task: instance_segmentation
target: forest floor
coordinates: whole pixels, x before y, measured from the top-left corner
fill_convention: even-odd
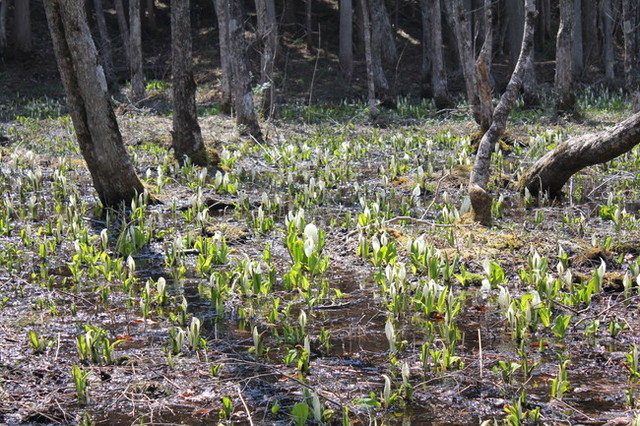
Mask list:
[[[629,100],[619,92],[593,88],[580,94],[580,120],[551,118],[548,109],[514,111],[510,132],[512,151],[493,154],[494,226],[487,228],[466,221],[465,187],[472,159],[470,135],[475,131],[464,105],[443,115],[426,102],[405,99],[375,123],[369,122],[365,106],[357,102],[282,105],[278,118],[264,124],[265,143],[237,138],[232,119],[201,107],[201,123],[206,141],[220,152],[226,174],[191,166],[178,167],[169,148],[171,118],[148,107],[120,107],[119,125],[139,175],[162,204],[149,204],[144,196],[123,210],[106,210],[100,207],[61,101],[50,97],[16,98],[3,102],[0,188],[0,422],[42,424],[283,424],[308,422],[346,424],[471,424],[483,422],[593,424],[626,424],[637,420],[639,302],[640,260],[638,150],[574,176],[562,201],[533,200],[514,191],[518,175],[546,151],[570,136],[607,128],[630,114]],[[166,85],[150,83],[150,102],[167,99]],[[210,96],[205,86],[198,98]]]
[[[333,47],[310,52],[295,31],[286,36],[282,83],[288,103],[279,105],[278,117],[264,123],[265,143],[237,138],[233,118],[218,114],[214,36],[204,28],[196,40],[199,117],[206,142],[220,152],[227,174],[191,166],[177,167],[171,150],[166,38],[149,47],[148,99],[136,106],[128,104],[124,86],[117,109],[119,124],[137,172],[161,203],[150,205],[144,197],[122,210],[104,210],[100,205],[76,143],[48,45],[21,63],[1,63],[0,76],[5,86],[0,99],[0,203],[0,424],[302,424],[308,422],[338,424],[624,424],[638,421],[638,350],[640,295],[640,211],[639,149],[574,176],[562,201],[533,200],[514,190],[519,175],[547,150],[574,135],[606,129],[631,114],[631,102],[623,93],[596,87],[579,93],[580,118],[553,118],[549,98],[536,110],[517,106],[510,121],[511,150],[493,156],[494,226],[487,228],[466,221],[466,186],[472,158],[471,137],[476,130],[465,105],[440,113],[427,101],[400,97],[399,107],[372,123],[362,102],[349,101],[365,91],[363,79],[346,85],[338,79]],[[403,38],[396,83],[400,95],[419,92],[418,33]],[[46,31],[42,15],[37,18],[36,31]],[[357,62],[355,76],[363,76],[363,62]]]

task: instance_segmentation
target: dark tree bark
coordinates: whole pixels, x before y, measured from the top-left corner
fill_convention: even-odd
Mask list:
[[[353,72],[353,7],[352,0],[340,0],[339,9],[340,13],[339,30],[339,58],[341,73],[343,78],[346,82],[350,82]]]
[[[142,99],[145,93],[145,89],[143,67],[142,38],[141,31],[140,6],[140,0],[129,0],[129,31],[130,39],[129,43],[130,51],[131,94],[132,100],[136,102]]]
[[[116,16],[117,20],[125,56],[128,66],[131,62],[130,57],[131,50],[130,47],[130,39],[129,26],[125,10],[123,3],[123,0],[114,0],[114,4],[116,9]]]
[[[44,4],[58,66],[66,94],[72,120],[81,151],[93,179],[94,186],[103,205],[108,206],[117,206],[123,202],[128,203],[145,190],[138,178],[130,161],[119,130],[108,92],[106,81],[88,25],[84,4],[75,0],[46,0]]]
[[[612,5],[612,0],[602,0],[602,15],[604,31],[604,38],[603,42],[604,46],[604,54],[605,76],[606,79],[609,84],[613,83],[615,79],[614,69],[615,59],[614,55],[613,32],[613,27],[614,19]]]
[[[572,52],[573,70],[574,78],[580,76],[584,69],[583,37],[582,24],[582,0],[573,0],[574,6],[572,32]]]
[[[156,16],[155,9],[155,4],[154,0],[146,0],[145,11],[145,18],[147,28],[152,32],[155,33],[159,30],[158,29]]]
[[[573,113],[575,110],[576,98],[573,86],[574,79],[573,66],[572,43],[571,35],[574,22],[574,0],[560,0],[560,21],[556,43],[556,67],[554,84],[556,93],[556,111],[559,113]]]
[[[228,17],[226,24],[229,40],[228,52],[231,66],[231,81],[236,118],[239,134],[251,136],[259,140],[262,139],[262,135],[255,110],[250,78],[248,70],[247,45],[244,35],[244,29],[242,23],[241,5],[237,2],[228,2],[223,0],[219,0],[217,5],[225,9],[224,15]]]
[[[7,20],[7,16],[8,0],[2,0],[0,3],[0,56],[3,55],[7,48],[7,33],[6,28]]]
[[[369,39],[370,61],[366,63],[370,68],[367,75],[373,78],[375,90],[375,97],[382,106],[389,108],[396,108],[396,97],[389,84],[384,71],[383,62],[383,42],[383,33],[377,25],[376,20],[380,23],[383,19],[382,16],[386,14],[386,8],[383,8],[378,4],[379,0],[361,0],[360,4],[364,17],[365,37],[367,37],[367,22],[369,22],[368,35]],[[365,46],[368,44],[365,38]]]
[[[96,16],[96,19],[100,42],[100,50],[106,77],[109,87],[113,89],[117,84],[113,63],[113,59],[111,41],[108,34],[104,13],[102,0],[93,0],[93,4]]]
[[[258,36],[261,41],[262,50],[261,55],[261,83],[263,88],[261,95],[259,108],[263,117],[272,117],[275,111],[276,101],[276,86],[274,78],[275,62],[277,54],[278,42],[278,31],[276,17],[274,0],[255,0],[257,14],[258,32]]]
[[[451,108],[453,104],[448,93],[446,76],[443,57],[442,38],[442,24],[441,20],[442,14],[440,0],[421,0],[420,4],[422,17],[423,29],[423,86],[430,84],[430,92],[437,109],[442,109]],[[429,79],[428,83],[425,79]]]
[[[312,8],[313,0],[306,0],[305,5],[305,31],[307,46],[308,49],[311,50],[313,49],[313,43],[312,12]]]
[[[394,31],[390,21],[388,12],[384,0],[369,0],[369,10],[372,27],[372,41],[375,49],[379,49],[382,61],[386,64],[394,66],[397,59],[397,49],[395,41]]]
[[[422,52],[421,65],[421,96],[424,98],[431,98],[433,94],[431,78],[432,69],[433,47],[434,43],[432,40],[432,8],[430,0],[420,0],[420,4],[422,31]]]
[[[562,143],[541,158],[521,177],[519,185],[523,192],[526,188],[533,196],[538,196],[544,193],[548,193],[550,197],[558,197],[562,195],[562,187],[573,175],[584,168],[592,165],[604,163],[633,149],[640,141],[640,113],[637,113],[612,128],[596,133],[574,137]]]
[[[510,71],[513,70],[518,59],[521,48],[523,35],[522,30],[524,23],[524,0],[510,0],[506,8],[506,18],[508,38],[508,50],[510,62]]]
[[[30,0],[15,0],[15,5],[13,27],[13,37],[14,39],[13,46],[16,53],[24,55],[31,53],[33,49],[31,26],[30,7]]]
[[[221,65],[221,90],[220,107],[222,112],[227,113],[231,113],[233,101],[233,96],[231,82],[232,74],[232,70],[230,57],[228,19],[228,9],[225,5],[225,0],[214,0],[214,5],[217,17],[219,38],[219,45]]]
[[[461,0],[449,0],[445,2],[451,26],[454,30],[455,34],[461,66],[463,72],[468,100],[471,107],[474,120],[478,123],[483,132],[487,130],[491,124],[492,115],[491,90],[489,84],[489,80],[487,64],[490,59],[485,56],[482,51],[477,63],[474,59],[475,56],[473,51],[470,24],[467,11],[463,6]]]
[[[182,0],[172,3],[171,8],[171,33],[173,108],[172,146],[174,150],[174,154],[179,163],[183,164],[187,157],[196,165],[204,166],[208,164],[206,151],[197,117],[195,97],[196,85],[193,77],[192,64],[192,50],[191,33],[190,0]]]
[[[505,91],[502,96],[492,115],[492,123],[481,139],[469,183],[469,194],[473,210],[474,220],[484,225],[490,225],[492,220],[491,215],[491,208],[492,200],[486,189],[490,175],[490,160],[495,144],[503,133],[510,113],[516,101],[525,72],[527,60],[530,56],[533,45],[536,12],[535,0],[525,0],[525,23],[520,54],[516,66]]]

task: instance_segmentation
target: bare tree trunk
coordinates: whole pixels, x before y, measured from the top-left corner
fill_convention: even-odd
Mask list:
[[[420,5],[422,29],[422,47],[421,70],[421,96],[424,98],[430,98],[433,96],[432,81],[432,62],[434,55],[434,42],[432,39],[432,13],[435,14],[432,10],[431,0],[420,0]]]
[[[30,6],[29,8],[30,0],[16,0],[15,4],[13,32],[14,40],[14,50],[19,54],[28,54],[32,52],[33,48],[31,29]]]
[[[518,59],[521,48],[523,35],[522,31],[524,24],[524,0],[511,0],[506,8],[506,18],[508,30],[508,50],[510,62],[510,71],[515,68],[515,65]]]
[[[0,3],[0,56],[3,55],[7,48],[7,32],[6,30],[7,18],[8,0],[1,0]]]
[[[88,26],[84,3],[76,0],[46,0],[44,4],[58,66],[66,92],[71,116],[80,148],[93,179],[94,186],[103,205],[108,206],[117,206],[123,202],[128,203],[145,190],[138,178],[130,161],[120,133],[107,89],[106,81],[102,68],[99,64],[98,55]]]
[[[485,131],[489,128],[492,118],[491,92],[488,81],[488,75],[486,66],[488,58],[481,54],[477,67],[474,58],[474,54],[472,46],[471,31],[467,12],[463,6],[461,0],[450,0],[445,2],[451,27],[454,28],[460,61],[465,81],[465,85],[468,99],[471,107],[474,120],[479,124],[481,131]]]
[[[100,39],[100,44],[101,56],[104,67],[105,73],[109,87],[113,89],[117,84],[113,63],[113,59],[111,42],[108,33],[104,13],[102,0],[93,0],[93,4],[95,12],[98,31]]]
[[[520,54],[516,66],[505,91],[502,96],[492,115],[492,123],[481,139],[469,183],[469,194],[473,210],[474,220],[488,226],[491,222],[491,208],[492,200],[486,189],[490,175],[490,160],[495,144],[503,133],[510,113],[515,103],[522,84],[522,80],[525,73],[527,58],[530,57],[533,44],[536,12],[535,0],[525,0],[525,23]]]
[[[583,18],[582,22],[583,44],[582,51],[583,49],[584,66],[587,70],[590,67],[601,52],[597,52],[600,50],[601,46],[598,35],[598,13],[599,7],[598,2],[591,2],[582,0],[582,14]]]
[[[313,39],[312,16],[312,0],[306,0],[305,6],[305,33],[306,37],[307,47],[310,51],[313,49]]]
[[[636,30],[635,28],[636,22],[635,20],[634,7],[630,1],[622,1],[622,24],[624,40],[624,63],[625,83],[628,91],[633,91],[636,89],[635,68],[636,70],[635,61],[635,34]]]
[[[145,12],[146,22],[147,27],[151,32],[156,33],[158,30],[156,17],[154,0],[146,0]]]
[[[376,85],[374,75],[373,55],[372,50],[371,23],[367,2],[367,0],[359,0],[363,19],[364,44],[365,50],[365,57],[367,72],[368,104],[370,116],[375,119],[379,114],[379,112],[376,97]]]
[[[145,89],[143,67],[142,41],[141,32],[140,7],[140,0],[129,0],[129,15],[130,47],[131,51],[130,53],[131,93],[133,101],[139,101],[144,97]]]
[[[592,165],[604,163],[633,149],[640,141],[640,112],[632,116],[610,129],[595,133],[574,137],[562,143],[539,159],[521,178],[519,185],[523,192],[526,188],[532,195],[537,196],[543,193],[548,193],[550,197],[557,197],[562,195],[562,187],[573,175],[584,168]]]
[[[380,0],[364,0],[360,3],[367,8],[368,14],[367,18],[370,23],[370,40],[371,62],[371,70],[375,84],[375,97],[379,100],[381,105],[388,108],[396,108],[396,97],[390,87],[383,68],[383,33],[376,24],[376,19],[380,22],[382,13],[379,9],[375,11],[375,7],[373,2],[377,2]],[[363,12],[366,10],[363,7]],[[386,15],[386,8],[384,12]]]
[[[219,45],[221,65],[221,92],[220,107],[222,112],[226,113],[230,113],[232,109],[233,99],[231,80],[232,73],[229,35],[228,22],[228,9],[225,5],[225,0],[214,0],[214,7],[216,12],[219,31]]]
[[[582,0],[573,0],[574,4],[573,22],[572,29],[572,42],[573,70],[574,78],[580,76],[584,69],[583,41],[582,20]]]
[[[263,139],[254,106],[253,95],[249,73],[247,67],[248,60],[246,51],[247,47],[244,35],[244,29],[242,23],[242,16],[239,2],[227,2],[222,0],[223,6],[226,10],[225,15],[229,18],[226,24],[229,37],[229,59],[231,63],[231,82],[233,90],[236,119],[238,130],[241,135],[248,135],[258,139]]]
[[[442,14],[440,0],[420,0],[423,26],[423,45],[424,53],[429,59],[423,59],[423,82],[426,86],[425,78],[430,78],[430,91],[437,109],[443,109],[450,108],[454,105],[448,93],[447,83],[443,57],[442,40],[442,24],[441,20]]]
[[[571,113],[575,111],[576,98],[573,86],[574,75],[573,70],[572,39],[571,41],[572,28],[575,22],[573,18],[574,6],[574,0],[560,0],[560,21],[556,43],[556,61],[555,82],[554,82],[557,100],[556,101],[556,111],[559,113]]]
[[[615,78],[614,69],[615,59],[614,55],[613,32],[613,25],[614,19],[612,7],[612,0],[602,0],[602,15],[604,23],[604,54],[605,76],[608,83],[612,84]]]
[[[130,43],[130,37],[128,21],[126,15],[125,9],[123,4],[123,0],[114,0],[116,11],[116,15],[121,37],[125,56],[128,66],[131,62],[130,55],[131,54]]]
[[[352,0],[340,0],[339,47],[339,57],[341,73],[345,82],[350,82],[353,72],[353,9]]]
[[[274,114],[276,103],[276,87],[274,77],[275,61],[277,53],[278,43],[278,31],[276,19],[275,4],[273,0],[255,0],[256,5],[258,29],[258,36],[261,41],[262,48],[261,61],[261,80],[262,88],[260,110],[263,117],[270,117]]]
[[[381,53],[381,58],[385,64],[394,65],[397,59],[397,50],[394,33],[385,4],[384,0],[369,0],[369,10],[372,27],[372,40],[374,49],[379,49]]]
[[[172,145],[176,159],[182,165],[187,157],[195,164],[205,167],[208,163],[206,151],[197,117],[195,97],[196,85],[193,77],[192,64],[192,53],[190,7],[190,0],[182,0],[173,3],[171,7],[171,41],[172,65],[173,113]]]

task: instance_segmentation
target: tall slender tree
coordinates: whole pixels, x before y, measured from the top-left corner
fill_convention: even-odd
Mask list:
[[[13,25],[13,39],[14,37],[13,45],[15,52],[21,54],[28,54],[32,52],[33,48],[31,25],[30,2],[29,0],[15,0],[15,5]]]
[[[635,76],[637,70],[635,45],[636,41],[636,24],[637,22],[635,14],[636,8],[636,2],[626,1],[622,0],[622,24],[624,43],[624,73],[627,90],[632,91],[636,90],[636,84],[637,84]]]
[[[7,33],[6,29],[7,25],[7,18],[8,0],[0,0],[0,57],[6,51],[7,45]]]
[[[144,96],[145,91],[143,65],[141,22],[141,17],[140,0],[129,0],[129,32],[130,38],[129,42],[130,54],[131,92],[132,99],[135,101],[141,100]]]
[[[195,164],[205,167],[208,163],[207,154],[198,122],[195,98],[196,86],[193,76],[192,65],[192,46],[190,8],[190,0],[175,1],[171,6],[171,37],[172,71],[173,116],[172,145],[176,159],[182,164],[187,157]]]
[[[341,73],[345,81],[350,81],[353,73],[353,7],[352,0],[340,0],[339,7],[340,18],[339,19],[339,58]]]
[[[575,111],[576,98],[574,88],[573,58],[572,51],[572,41],[571,36],[574,23],[574,0],[560,0],[560,21],[557,35],[556,46],[556,66],[554,83],[556,94],[556,111],[560,113],[571,113]]]
[[[104,13],[102,0],[93,0],[93,4],[95,13],[98,31],[100,43],[100,51],[107,80],[110,88],[112,88],[117,84],[114,70],[112,48],[111,41],[109,37]]]
[[[228,8],[223,0],[214,0],[213,4],[216,12],[218,26],[219,42],[219,52],[221,64],[221,88],[220,107],[222,112],[231,114],[233,101],[233,95],[231,82],[232,74],[228,19]]]
[[[216,9],[221,16],[226,17],[226,22],[222,22],[220,30],[226,32],[228,39],[228,47],[227,52],[230,65],[230,79],[233,96],[233,103],[235,110],[237,127],[240,134],[251,136],[257,139],[261,139],[262,135],[255,109],[250,77],[248,70],[247,45],[244,34],[242,15],[242,5],[238,2],[231,2],[224,0],[216,0]]]
[[[117,20],[123,47],[125,57],[128,65],[130,64],[130,37],[129,26],[123,2],[123,0],[114,0],[114,3],[116,11],[116,16]]]
[[[613,36],[613,27],[614,19],[612,5],[612,0],[602,0],[601,6],[602,8],[602,14],[604,38],[603,42],[604,54],[605,76],[606,79],[609,84],[613,83],[615,78],[614,69],[615,62]]]
[[[88,26],[84,3],[76,0],[46,0],[44,4],[58,66],[67,97],[70,113],[80,148],[92,177],[94,186],[103,205],[108,206],[117,206],[122,202],[128,203],[144,191],[144,187],[138,178],[130,161],[121,136],[108,92],[105,76]]]
[[[441,0],[420,0],[423,29],[423,85],[430,84],[430,94],[434,101],[436,108],[440,109],[451,108],[453,104],[448,93],[447,83],[444,63],[442,41],[442,21]]]
[[[258,30],[258,36],[261,41],[262,52],[261,53],[261,63],[260,67],[262,91],[259,109],[263,117],[271,117],[275,111],[276,101],[275,64],[278,46],[278,32],[274,0],[255,0],[257,16]]]

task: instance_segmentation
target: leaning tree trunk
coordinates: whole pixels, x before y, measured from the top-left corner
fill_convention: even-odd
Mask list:
[[[515,104],[525,72],[527,59],[531,54],[533,44],[535,20],[537,13],[534,0],[525,0],[525,21],[521,49],[519,57],[507,87],[493,113],[492,123],[481,139],[469,183],[469,194],[473,210],[474,220],[488,226],[491,222],[491,209],[492,199],[486,190],[490,175],[490,160],[495,144],[504,131],[509,114]]]
[[[574,137],[562,143],[539,159],[532,167],[527,170],[521,178],[519,184],[521,191],[527,190],[534,196],[546,193],[552,198],[562,196],[562,187],[573,175],[584,168],[592,165],[604,163],[633,149],[640,141],[640,112],[632,116],[610,129],[595,133]]]
[[[259,140],[262,139],[262,135],[255,110],[250,78],[247,66],[248,62],[246,49],[247,49],[242,22],[241,5],[237,2],[230,2],[222,1],[225,5],[228,20],[226,24],[229,37],[229,59],[232,73],[231,80],[233,91],[237,126],[240,134],[251,136]]]
[[[573,18],[574,14],[574,0],[560,0],[560,22],[557,35],[556,46],[556,67],[554,84],[556,93],[556,111],[559,113],[571,113],[575,111],[576,103],[576,98],[573,86],[573,66],[572,43],[571,35],[572,33],[572,27],[575,23]]]
[[[46,0],[44,4],[58,66],[67,97],[70,113],[80,148],[92,177],[94,186],[103,205],[116,207],[123,202],[128,203],[145,190],[138,178],[130,161],[120,133],[107,89],[106,81],[89,28],[83,2],[75,0]]]
[[[187,157],[193,163],[204,167],[208,164],[206,151],[197,117],[195,98],[196,86],[193,76],[192,65],[192,54],[190,4],[190,0],[182,0],[173,3],[171,7],[171,36],[173,109],[172,146],[174,150],[174,154],[179,163],[183,164]]]
[[[256,5],[258,29],[258,36],[261,41],[262,50],[261,55],[261,76],[262,92],[260,102],[260,110],[263,117],[270,117],[274,114],[276,103],[276,92],[274,74],[278,43],[278,38],[275,5],[274,0],[255,0]]]
[[[467,12],[463,5],[461,0],[447,0],[445,3],[451,26],[454,30],[457,44],[461,67],[463,72],[468,100],[471,107],[474,120],[479,124],[481,131],[485,131],[490,127],[492,114],[491,93],[488,80],[487,61],[491,59],[487,57],[481,52],[477,65],[475,64],[470,25]]]
[[[220,108],[223,113],[231,113],[233,101],[233,96],[231,83],[232,73],[229,35],[228,22],[228,8],[225,0],[215,0],[213,2],[217,18],[219,32],[219,50],[221,65],[221,91]]]
[[[131,94],[133,102],[140,101],[144,96],[145,90],[143,68],[142,39],[141,34],[140,4],[140,0],[129,0],[129,31],[130,39],[129,43],[130,51]]]
[[[33,49],[31,26],[30,7],[29,8],[30,0],[15,0],[14,23],[14,29],[13,33],[14,37],[14,49],[16,53],[24,55],[30,54]]]
[[[350,82],[353,72],[353,9],[352,0],[340,0],[339,7],[340,16],[339,21],[339,59],[341,74],[343,78],[346,82]]]
[[[106,76],[109,87],[113,89],[117,84],[113,63],[113,59],[111,42],[108,34],[102,0],[93,0],[93,4],[96,16],[96,20],[99,34],[101,55],[103,62]]]

